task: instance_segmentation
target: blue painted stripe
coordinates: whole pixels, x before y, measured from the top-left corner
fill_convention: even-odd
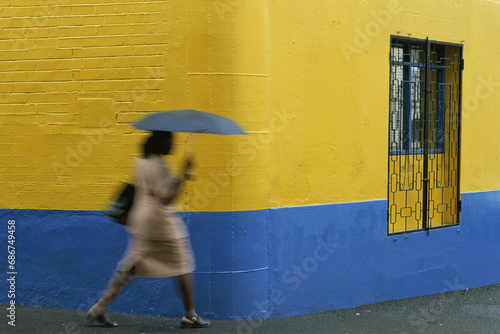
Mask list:
[[[424,231],[387,237],[386,224],[387,204],[385,200],[270,209],[242,212],[193,212],[181,213],[189,228],[197,262],[196,277],[197,310],[214,319],[271,318],[317,312],[421,295],[500,283],[500,191],[462,194],[462,225],[430,231],[428,236]],[[16,220],[16,262],[17,280],[16,303],[86,310],[96,301],[126,247],[127,235],[122,227],[109,221],[98,211],[0,210],[0,244],[6,246],[7,220]],[[145,314],[182,316],[183,306],[173,280],[136,278],[112,305],[110,311]],[[0,294],[0,303],[7,303],[7,294]],[[4,269],[8,265],[5,254]]]

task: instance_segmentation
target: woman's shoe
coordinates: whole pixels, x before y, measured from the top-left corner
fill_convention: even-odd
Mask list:
[[[94,325],[97,323],[98,326],[109,327],[116,327],[119,325],[115,322],[110,321],[106,314],[104,314],[96,316],[93,315],[89,312],[86,317],[87,321],[90,325]]]
[[[194,317],[190,317],[184,316],[181,320],[181,328],[205,328],[210,326],[210,322],[203,320],[200,316]]]

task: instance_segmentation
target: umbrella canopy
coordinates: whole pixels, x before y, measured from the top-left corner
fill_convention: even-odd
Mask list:
[[[243,135],[247,133],[235,122],[231,118],[191,109],[178,110],[159,112],[149,115],[139,120],[131,125],[140,130],[157,131],[183,132],[198,133],[205,133],[227,135]]]

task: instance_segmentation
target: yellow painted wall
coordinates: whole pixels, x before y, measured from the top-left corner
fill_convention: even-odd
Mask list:
[[[267,102],[260,95],[267,94],[268,66],[266,62],[267,28],[264,5],[243,5],[235,12],[227,3],[202,1],[127,1],[107,3],[103,1],[50,1],[7,2],[1,4],[0,113],[2,170],[0,175],[0,204],[5,208],[38,209],[101,209],[116,189],[120,180],[130,180],[135,157],[139,154],[144,133],[133,129],[128,123],[151,111],[194,108],[236,118],[251,132],[261,130],[266,123]],[[190,139],[190,144],[186,145],[186,135],[176,137],[176,158],[171,159],[174,168],[178,167],[186,149],[197,152],[197,179],[189,184],[181,201],[184,210],[227,210],[267,206],[267,198],[260,195],[267,188],[267,173],[262,173],[253,166],[268,166],[267,160],[259,156],[254,160],[253,144],[241,144],[243,138],[202,135]],[[237,150],[251,155],[251,163],[235,154]],[[238,177],[233,185],[233,175]]]
[[[43,1],[6,1],[0,5],[0,157],[0,203],[3,208],[38,209],[101,209],[121,180],[128,180],[144,134],[126,124],[149,112],[181,108],[193,108],[235,118],[252,136],[195,135],[195,140],[179,134],[175,147],[177,156],[171,160],[175,169],[187,149],[197,152],[196,180],[189,184],[180,202],[182,210],[207,211],[253,210],[274,207],[385,199],[387,195],[387,147],[390,34],[464,44],[465,65],[463,91],[462,192],[500,189],[500,133],[497,129],[500,119],[500,67],[497,60],[500,49],[498,41],[500,3],[495,1],[427,1],[424,7],[421,1],[271,1],[217,0],[127,1],[106,3],[94,0],[49,0]]]
[[[278,206],[373,200],[387,198],[387,184],[389,85],[389,57],[390,35],[408,36],[464,45],[465,66],[463,88],[462,160],[461,191],[466,192],[500,189],[500,135],[497,129],[500,122],[500,67],[497,60],[500,49],[499,37],[500,23],[497,19],[500,13],[500,1],[313,1],[270,1],[271,108],[286,111],[291,121],[286,130],[275,136],[276,140],[271,145],[271,206]]]

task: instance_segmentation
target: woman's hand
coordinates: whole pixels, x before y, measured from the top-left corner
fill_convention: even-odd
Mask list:
[[[194,158],[190,157],[187,157],[184,164],[184,173],[183,171],[184,178],[185,180],[189,180],[192,178],[191,171],[191,167],[193,166],[194,162],[193,163]]]

